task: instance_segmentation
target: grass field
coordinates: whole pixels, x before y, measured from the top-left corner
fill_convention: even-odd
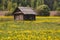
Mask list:
[[[13,17],[0,17],[0,40],[60,40],[60,17],[36,17],[36,21],[13,21]]]

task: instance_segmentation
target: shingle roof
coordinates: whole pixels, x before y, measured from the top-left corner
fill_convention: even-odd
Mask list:
[[[33,10],[29,7],[18,7],[20,11],[21,10],[24,14],[37,14],[33,11],[35,10]]]

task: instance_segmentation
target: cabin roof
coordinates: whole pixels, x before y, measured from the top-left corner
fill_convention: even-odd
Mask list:
[[[33,9],[29,7],[18,7],[19,10],[24,14],[37,14],[33,11],[35,10],[31,10]]]

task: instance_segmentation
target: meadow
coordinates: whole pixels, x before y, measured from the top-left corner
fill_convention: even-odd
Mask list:
[[[0,40],[60,40],[60,17],[36,17],[36,21],[14,21],[13,17],[9,16],[11,17],[2,17],[4,16],[0,17]]]

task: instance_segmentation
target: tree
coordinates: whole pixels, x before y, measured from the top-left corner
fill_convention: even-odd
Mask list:
[[[46,5],[40,5],[39,8],[38,6],[36,10],[39,15],[44,16],[49,16],[49,12],[50,10],[48,6]]]
[[[39,6],[44,4],[44,0],[37,0],[36,3],[36,8]]]
[[[33,9],[34,5],[34,0],[32,0],[31,2],[31,6]]]
[[[5,7],[4,4],[5,6],[5,1],[7,0],[2,0],[2,7],[3,11]]]
[[[12,4],[11,0],[8,0],[8,10],[11,11],[12,9]]]
[[[48,5],[48,7],[52,10],[57,10],[55,9],[59,6],[60,8],[60,0],[0,0],[0,10],[5,10],[9,9],[10,11],[11,6],[13,9],[13,5],[14,7],[17,3],[17,6],[23,6],[27,7],[28,6],[34,8],[34,9],[41,5],[46,4],[44,5]],[[8,8],[8,6],[9,6],[9,7]]]
[[[57,6],[58,5],[57,0],[55,0],[53,6],[53,10],[56,10]]]
[[[44,3],[46,6],[47,4],[51,11],[52,9],[53,11],[53,5],[55,5],[54,1],[56,0],[44,0]]]

